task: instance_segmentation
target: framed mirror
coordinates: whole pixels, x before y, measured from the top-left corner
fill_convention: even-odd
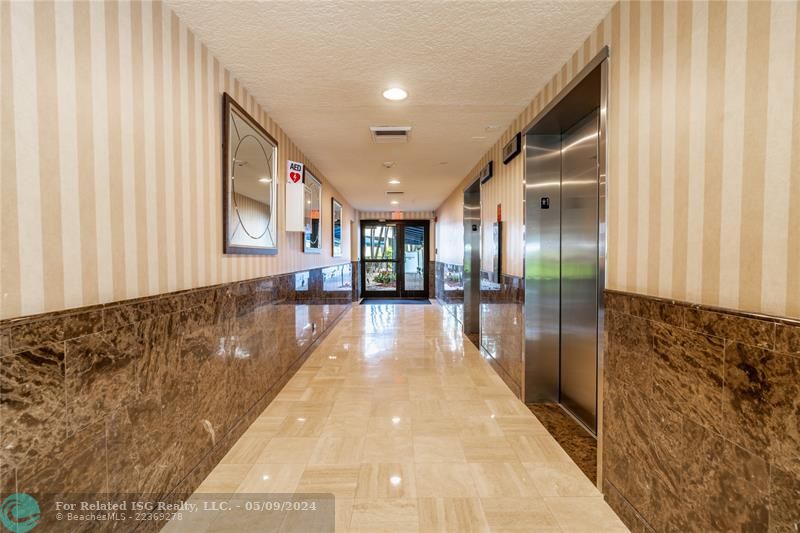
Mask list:
[[[321,215],[322,193],[322,184],[306,167],[304,175],[304,228],[303,251],[306,253],[321,253]]]
[[[223,240],[223,249],[225,254],[276,254],[278,250],[277,231],[277,141],[226,92],[223,96]]]
[[[342,205],[332,197],[332,257],[342,257]]]

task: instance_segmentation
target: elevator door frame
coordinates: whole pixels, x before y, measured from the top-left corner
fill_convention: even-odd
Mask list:
[[[608,112],[609,64],[610,58],[609,49],[606,45],[558,94],[522,131],[523,142],[522,153],[528,159],[532,147],[529,142],[528,135],[535,132],[538,126],[546,120],[549,114],[588,78],[597,69],[599,73],[599,121],[598,144],[598,235],[597,308],[598,316],[596,392],[597,398],[596,406],[597,466],[597,485],[602,492],[603,482],[602,458],[603,454],[603,378],[605,362],[604,353],[604,293],[606,284],[607,262],[607,246],[608,176],[607,132]],[[524,226],[528,226],[529,207],[526,196],[528,191],[527,176],[528,169],[526,163],[526,176],[522,183],[523,191],[523,212],[526,218]],[[526,347],[534,333],[529,327],[528,291],[526,282],[526,304],[523,312],[526,326]],[[528,267],[527,263],[528,235],[528,228],[523,229],[523,244],[527,252],[523,255],[523,271],[527,280]],[[527,348],[524,353],[526,369],[528,364]],[[523,398],[527,398],[528,391],[523,389]],[[522,385],[527,389],[527,375]]]

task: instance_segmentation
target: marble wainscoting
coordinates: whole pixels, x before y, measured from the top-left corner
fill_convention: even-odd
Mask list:
[[[116,303],[0,322],[0,493],[23,492],[35,495],[45,510],[57,495],[84,493],[130,494],[134,497],[160,499],[193,491],[306,359],[311,350],[350,305],[353,297],[351,264],[347,263],[344,270],[334,267],[227,284]],[[59,530],[58,524],[43,524],[47,530]]]
[[[603,458],[604,490],[607,500],[633,531],[753,531],[796,532],[800,526],[800,322],[699,306],[607,290],[606,295]]]
[[[429,261],[428,270],[428,299],[436,299],[436,261]]]
[[[507,275],[500,275],[498,281],[491,281],[489,273],[481,272],[481,320],[480,347],[487,360],[517,397],[523,398],[524,368],[524,279]]]
[[[434,272],[435,280],[433,285],[435,297],[443,308],[449,312],[459,323],[463,323],[463,266],[439,262],[435,262]]]
[[[353,301],[359,301],[361,298],[361,267],[359,261],[353,261],[351,264],[353,284]]]

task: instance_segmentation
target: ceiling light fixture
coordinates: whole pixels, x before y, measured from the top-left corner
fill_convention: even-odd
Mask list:
[[[396,179],[390,179],[388,183],[392,185],[396,185],[400,184],[400,180]]]
[[[407,91],[401,88],[397,87],[393,87],[383,91],[383,97],[388,100],[395,101],[401,101],[406,99],[408,95]]]
[[[398,205],[399,203],[399,201],[395,200],[391,201],[391,204],[394,205]]]
[[[271,179],[266,177],[264,177],[257,180],[261,183],[270,183],[271,181]]]

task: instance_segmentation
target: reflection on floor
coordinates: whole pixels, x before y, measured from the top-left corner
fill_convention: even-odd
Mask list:
[[[198,489],[195,498],[205,493],[330,493],[334,494],[336,531],[591,531],[627,531],[596,489],[532,413],[510,391],[469,342],[464,343],[456,319],[437,304],[426,306],[354,306]],[[203,525],[199,531],[224,531],[225,525]],[[189,524],[172,522],[167,529],[182,532]],[[237,519],[239,531],[246,527]]]
[[[592,482],[596,484],[597,466],[597,440],[585,428],[569,415],[557,404],[528,404],[529,408],[577,465]]]

